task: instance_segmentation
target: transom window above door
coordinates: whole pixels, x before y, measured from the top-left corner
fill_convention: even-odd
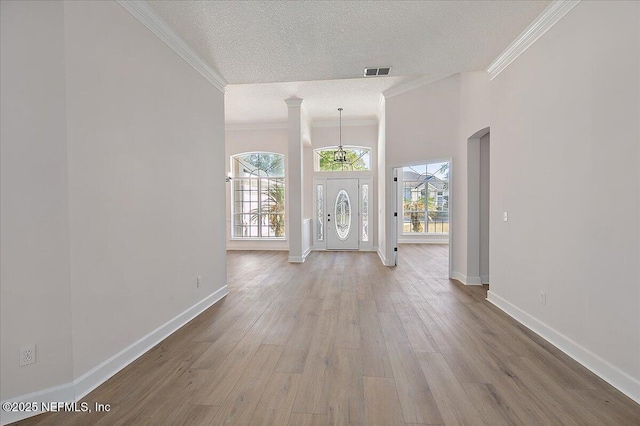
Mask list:
[[[232,189],[231,193],[232,233],[232,238],[269,239],[283,239],[285,235],[285,170],[284,155],[275,153],[261,152],[250,152],[231,156]]]
[[[369,147],[345,146],[343,148],[346,153],[347,162],[338,162],[334,161],[334,152],[339,149],[337,146],[321,148],[314,150],[314,167],[315,171],[367,171],[371,170],[371,151]]]

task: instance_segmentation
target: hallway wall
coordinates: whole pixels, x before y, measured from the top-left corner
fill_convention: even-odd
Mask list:
[[[452,234],[449,239],[452,244],[452,270],[455,278],[465,281],[467,273],[467,177],[466,169],[467,157],[467,138],[479,130],[489,126],[489,80],[485,71],[457,74],[421,87],[386,99],[386,152],[385,165],[387,177],[385,182],[386,190],[385,201],[387,205],[391,205],[392,168],[424,162],[430,160],[451,158],[451,175],[450,179],[452,191],[450,195]],[[385,221],[385,233],[387,242],[391,240],[392,217],[387,217]],[[393,247],[387,244],[386,249],[387,257],[392,256]]]
[[[1,150],[0,203],[1,213],[0,316],[0,358],[1,366],[0,395],[2,400],[71,381],[73,377],[70,298],[70,264],[67,131],[64,41],[64,10],[62,2],[2,2],[0,6],[0,34]],[[18,348],[36,343],[37,363],[26,367],[18,367]]]
[[[479,269],[481,279],[483,284],[489,283],[490,271],[490,210],[490,135],[488,134],[480,139],[480,192],[479,205],[480,209],[479,214],[479,230],[480,244],[479,257],[480,265]]]
[[[72,315],[73,319],[74,377],[78,377],[225,285],[224,223],[212,219],[224,216],[222,200],[224,196],[224,108],[222,92],[214,87],[121,6],[114,2],[66,2],[64,7],[68,127]],[[203,286],[196,288],[196,276],[202,276]]]
[[[2,275],[1,286],[2,362],[1,399],[22,398],[69,402],[133,359],[160,327],[179,322],[183,314],[226,287],[224,222],[213,219],[224,217],[224,118],[222,93],[116,2],[1,2],[2,58]],[[24,367],[18,367],[18,347],[35,343],[37,363]],[[2,423],[14,414],[2,412]],[[202,286],[196,287],[196,276],[202,276]]]
[[[557,345],[597,373],[640,402],[640,172],[638,165],[640,157],[640,4],[636,2],[592,2],[582,1],[491,82],[491,285],[489,299]],[[546,304],[540,304],[540,291],[546,292]],[[503,211],[508,211],[509,222],[502,221]]]

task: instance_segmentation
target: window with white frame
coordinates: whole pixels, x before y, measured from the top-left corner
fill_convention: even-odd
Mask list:
[[[336,145],[335,147],[327,147],[314,150],[314,159],[315,171],[367,171],[371,170],[371,149],[366,147],[346,146],[342,147],[346,153],[347,162],[334,162],[334,152],[339,149]]]
[[[435,162],[421,165],[407,167],[403,167],[402,182],[403,214],[402,233],[406,235],[415,234],[448,234],[449,230],[449,178],[450,162]]]
[[[285,235],[285,170],[284,155],[265,152],[251,152],[231,156],[232,218],[232,238],[268,238],[283,239]]]
[[[369,184],[364,182],[361,186],[361,201],[362,205],[361,210],[361,227],[362,225],[361,234],[361,242],[369,242]]]

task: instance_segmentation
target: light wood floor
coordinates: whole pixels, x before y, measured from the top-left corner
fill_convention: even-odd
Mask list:
[[[401,266],[385,269],[375,253],[339,252],[313,252],[304,264],[288,264],[285,252],[230,252],[228,256],[228,296],[87,396],[84,401],[112,404],[110,413],[59,413],[43,415],[21,422],[26,425],[142,425],[259,424],[304,425],[338,424],[399,425],[409,424],[640,425],[640,406],[485,301],[487,287],[466,287],[447,279],[447,246],[401,245]]]

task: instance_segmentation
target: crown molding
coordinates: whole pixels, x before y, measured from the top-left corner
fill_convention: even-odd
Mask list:
[[[197,55],[193,49],[153,10],[145,0],[116,0],[121,6],[165,43],[193,68],[215,87],[223,93],[228,82],[221,75]]]
[[[342,127],[348,127],[367,126],[378,125],[378,118],[363,118],[361,119],[342,119]],[[324,120],[316,121],[312,122],[311,127],[314,128],[339,127],[340,123],[339,119],[332,119],[330,120]]]
[[[296,107],[301,107],[302,105],[303,99],[295,97],[293,97],[285,100],[284,101],[287,105],[289,108]]]
[[[452,74],[435,74],[433,75],[426,75],[410,81],[391,88],[387,90],[382,93],[385,99],[387,99],[435,82],[451,76]]]
[[[506,48],[491,64],[486,70],[492,80],[506,68],[520,55],[525,51],[539,38],[550,29],[582,0],[555,0]]]
[[[225,124],[225,130],[232,131],[257,130],[280,129],[288,129],[288,122],[232,122]]]

